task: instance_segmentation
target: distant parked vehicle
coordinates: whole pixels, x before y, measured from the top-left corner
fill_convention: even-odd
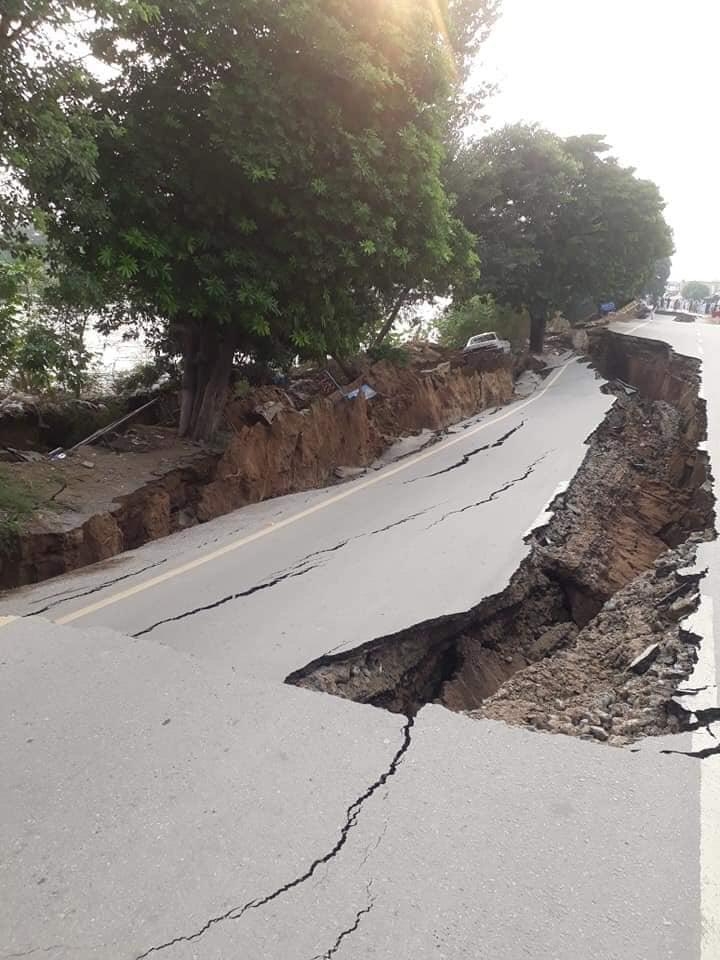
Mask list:
[[[470,352],[480,350],[489,350],[498,351],[506,353],[510,353],[510,341],[499,339],[495,332],[487,332],[470,337],[462,352]]]
[[[635,315],[637,319],[645,319],[650,316],[651,312],[651,307],[646,303],[641,301],[637,307]]]

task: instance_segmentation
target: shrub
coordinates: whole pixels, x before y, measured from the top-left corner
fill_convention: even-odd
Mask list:
[[[409,359],[408,355],[401,345],[386,341],[376,346],[370,347],[367,351],[368,358],[374,363],[383,360],[391,363],[396,366],[407,366]]]
[[[149,390],[160,382],[172,378],[172,373],[165,362],[155,360],[140,362],[128,370],[117,373],[113,381],[113,389],[117,393],[126,395]]]
[[[514,348],[523,348],[529,337],[529,317],[525,311],[519,312],[507,306],[497,304],[490,295],[481,296],[477,295],[464,302],[450,305],[436,322],[440,343],[445,346],[459,349],[464,347],[470,337],[476,334],[493,331],[501,338],[509,340]]]
[[[3,468],[0,472],[0,550],[7,550],[15,537],[20,531],[24,523],[36,510],[40,503],[40,499],[29,484],[12,477],[7,469]]]

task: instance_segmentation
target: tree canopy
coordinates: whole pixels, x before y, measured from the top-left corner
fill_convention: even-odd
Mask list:
[[[682,286],[682,296],[688,300],[702,300],[711,296],[711,288],[707,283],[700,281],[689,281]]]
[[[70,274],[49,274],[41,246],[26,248],[12,257],[6,254],[0,258],[0,379],[26,391],[44,391],[58,387],[79,396],[91,375],[92,356],[86,346],[85,337],[92,308],[84,298],[84,275],[77,277]]]
[[[289,364],[295,357],[342,357],[361,346],[379,345],[408,304],[441,295],[455,299],[443,322],[455,340],[470,323],[508,324],[521,336],[529,314],[532,349],[541,349],[546,318],[557,309],[572,315],[601,300],[624,301],[652,286],[673,248],[658,189],[609,156],[606,144],[597,136],[561,138],[536,126],[514,125],[469,142],[466,129],[487,96],[487,86],[471,86],[471,66],[498,13],[498,0],[162,0],[8,0],[0,14],[0,173],[4,178],[0,226],[16,243],[0,281],[0,336],[19,347],[25,307],[18,313],[18,278],[40,255],[31,231],[43,231],[43,312],[77,349],[62,369],[83,370],[82,335],[91,313],[150,325],[169,355],[184,358],[180,433],[205,440],[218,423],[234,358]]]
[[[654,183],[636,178],[633,169],[623,167],[606,155],[608,148],[599,136],[562,138],[537,126],[513,125],[465,146],[450,169],[451,186],[458,196],[457,213],[476,238],[481,265],[481,281],[467,292],[490,292],[498,302],[529,310],[531,318],[531,350],[542,350],[546,319],[553,310],[569,310],[582,299],[626,301],[642,290],[651,277],[656,260],[673,252],[671,234],[662,214],[664,204]]]
[[[32,164],[36,178],[41,174],[60,176],[71,171],[75,182],[91,183],[95,177],[95,124],[100,120],[87,109],[98,83],[87,67],[91,38],[98,29],[118,29],[127,17],[137,18],[148,17],[152,8],[140,0],[5,0],[0,11],[0,231],[7,247],[14,233],[22,240],[33,218],[27,188],[26,173]]]
[[[452,214],[441,178],[442,140],[457,88],[458,62],[448,39],[448,24],[465,25],[468,50],[492,4],[458,3],[445,10],[433,0],[294,0],[280,5],[271,0],[185,0],[156,4],[152,16],[135,16],[124,23],[122,33],[109,28],[94,35],[95,52],[118,63],[117,75],[92,101],[96,181],[92,189],[71,170],[31,169],[28,181],[36,199],[53,214],[46,222],[50,237],[76,265],[95,275],[137,309],[166,319],[186,358],[182,431],[201,438],[213,431],[234,352],[266,349],[323,355],[357,343],[365,326],[376,323],[378,305],[391,305],[401,293],[445,291],[451,277],[464,277],[475,268],[472,239]]]

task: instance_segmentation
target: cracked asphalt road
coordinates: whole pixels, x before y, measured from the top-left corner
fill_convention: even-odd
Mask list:
[[[3,597],[0,614],[20,617],[0,629],[1,694],[0,959],[41,952],[52,960],[162,957],[171,960],[311,960],[316,957],[511,960],[527,956],[560,960],[693,960],[700,957],[700,813],[701,762],[644,747],[637,753],[510,728],[426,706],[411,725],[395,714],[283,684],[285,675],[330,650],[353,646],[429,617],[460,610],[502,588],[526,551],[522,538],[560,483],[573,475],[584,455],[583,442],[612,402],[587,367],[575,362],[527,402],[488,414],[422,453],[347,485],[256,505],[83,572]]]

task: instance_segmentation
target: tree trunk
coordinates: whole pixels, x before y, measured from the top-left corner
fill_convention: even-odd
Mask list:
[[[530,352],[534,354],[540,354],[543,352],[547,315],[547,308],[543,306],[535,306],[530,311]]]
[[[180,398],[181,404],[178,432],[180,437],[186,437],[190,431],[197,379],[197,332],[191,325],[183,329],[181,337],[183,364]]]
[[[331,356],[348,381],[351,381],[356,377],[353,371],[343,358],[336,353],[332,353]]]
[[[232,366],[234,353],[234,341],[227,335],[217,343],[212,363],[208,366],[207,377],[200,404],[193,425],[192,438],[197,441],[203,441],[211,438],[218,428],[225,404]]]
[[[219,329],[210,324],[189,324],[182,333],[183,367],[181,394],[181,407],[178,434],[200,442],[210,439],[218,427],[226,399],[236,344],[234,332]]]
[[[78,322],[75,332],[76,367],[73,387],[75,398],[80,399],[85,382],[84,376],[87,364],[85,352],[85,339],[88,320],[88,314],[84,313]]]
[[[409,293],[409,287],[405,287],[401,292],[372,344],[372,347],[378,347],[384,340],[392,328],[401,308]]]

